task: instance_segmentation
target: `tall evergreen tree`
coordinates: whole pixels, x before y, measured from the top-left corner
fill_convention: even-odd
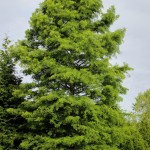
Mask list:
[[[11,51],[15,59],[19,61],[24,70],[24,74],[32,76],[33,82],[20,85],[20,90],[16,90],[15,93],[18,97],[27,99],[22,104],[18,112],[26,119],[26,132],[23,139],[20,143],[20,149],[79,149],[84,149],[88,150],[95,149],[109,150],[118,149],[120,144],[124,140],[122,134],[123,134],[122,127],[124,122],[122,113],[118,107],[118,103],[121,99],[119,94],[125,94],[126,88],[122,86],[122,82],[125,77],[125,73],[130,69],[127,65],[120,66],[111,64],[109,60],[119,52],[119,46],[122,42],[125,30],[121,28],[111,33],[110,27],[118,17],[115,13],[115,8],[111,7],[106,13],[102,12],[102,0],[45,0],[33,14],[30,21],[30,28],[26,32],[26,38],[18,43]]]
[[[17,139],[17,133],[16,131],[19,126],[19,125],[21,122],[20,116],[12,114],[10,114],[7,110],[7,109],[12,108],[17,108],[17,107],[22,101],[19,97],[19,99],[14,96],[13,95],[14,90],[18,88],[18,87],[21,82],[21,78],[16,76],[15,73],[15,65],[8,51],[8,46],[10,42],[10,41],[7,36],[4,40],[3,49],[4,50],[0,50],[0,149],[9,150],[15,148],[15,139]]]

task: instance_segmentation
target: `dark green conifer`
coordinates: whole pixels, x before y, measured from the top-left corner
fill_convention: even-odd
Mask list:
[[[18,129],[22,119],[21,120],[21,116],[12,114],[10,114],[7,110],[11,108],[17,108],[20,103],[22,103],[22,101],[19,97],[19,99],[13,95],[14,90],[16,90],[21,82],[21,78],[16,76],[15,71],[15,65],[8,51],[8,48],[10,41],[7,36],[4,40],[3,49],[4,50],[0,50],[0,149],[5,150],[15,149],[15,141],[18,137],[16,130]]]

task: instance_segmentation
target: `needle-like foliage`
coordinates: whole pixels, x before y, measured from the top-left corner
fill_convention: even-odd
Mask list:
[[[121,100],[120,94],[126,94],[126,88],[122,86],[122,82],[125,77],[125,73],[130,69],[127,65],[120,66],[111,64],[110,60],[119,53],[119,47],[123,40],[125,30],[121,29],[111,32],[110,27],[118,17],[115,13],[115,9],[113,6],[104,13],[102,10],[102,0],[45,0],[33,14],[30,20],[30,28],[26,31],[26,35],[25,39],[19,42],[11,51],[15,59],[19,61],[23,69],[24,74],[32,76],[32,82],[21,85],[19,90],[15,90],[15,95],[26,100],[20,107],[19,114],[26,119],[26,131],[24,134],[24,140],[20,141],[20,149],[38,149],[42,150],[51,149],[90,149],[114,150],[118,149],[119,144],[123,141],[122,134],[123,117],[117,103]]]
[[[3,46],[3,50],[0,50],[0,149],[6,149],[4,150],[14,149],[15,147],[15,141],[18,137],[17,130],[24,119],[19,115],[13,114],[8,112],[8,109],[16,109],[23,101],[23,99],[18,98],[13,95],[14,90],[18,89],[19,86],[21,82],[21,78],[16,76],[15,69],[15,65],[8,51],[10,41],[7,36],[4,40]]]

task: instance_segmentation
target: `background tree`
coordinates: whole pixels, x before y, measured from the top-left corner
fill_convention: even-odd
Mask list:
[[[141,93],[137,96],[136,101],[134,105],[134,111],[137,118],[137,126],[143,138],[147,143],[149,145],[146,147],[150,147],[150,89],[149,89],[143,93]]]
[[[9,113],[8,111],[7,113],[7,109],[12,108],[17,108],[17,107],[22,101],[22,100],[17,98],[14,96],[13,95],[14,90],[18,88],[18,87],[21,82],[21,78],[16,76],[15,73],[15,65],[8,51],[8,48],[10,41],[7,36],[4,40],[3,46],[3,50],[0,50],[0,148],[3,149],[7,150],[14,149],[15,147],[15,140],[17,137],[17,133],[16,131],[19,127],[19,123],[20,125],[21,121],[20,117]]]
[[[24,140],[22,140],[19,147],[22,149],[93,149],[118,149],[119,145],[124,141],[122,134],[124,120],[123,115],[119,108],[118,103],[121,99],[120,94],[126,94],[126,88],[122,86],[122,82],[125,77],[125,73],[130,69],[126,64],[122,66],[116,65],[112,65],[109,60],[119,52],[119,46],[122,42],[125,30],[121,29],[111,32],[109,28],[118,17],[115,13],[115,8],[111,7],[106,13],[102,12],[102,0],[45,0],[33,14],[30,21],[30,28],[26,32],[26,36],[24,40],[19,42],[11,51],[15,59],[19,61],[23,68],[23,74],[32,76],[33,82],[21,85],[19,90],[14,91],[16,95],[27,100],[20,105],[19,111],[15,110],[10,110],[17,112],[26,119],[26,131],[24,134]]]
[[[125,113],[126,121],[124,124],[124,129],[121,131],[125,132],[124,137],[125,135],[124,140],[125,138],[124,142],[123,142],[120,144],[120,148],[118,149],[123,150],[147,150],[147,142],[145,141],[140,133],[136,123],[136,119],[134,114],[132,113]]]

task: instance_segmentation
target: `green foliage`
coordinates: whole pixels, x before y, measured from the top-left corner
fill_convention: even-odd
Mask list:
[[[20,132],[23,133],[23,137],[20,141],[18,148],[26,150],[35,149],[39,149],[43,150],[50,149],[87,149],[117,150],[124,141],[124,134],[123,129],[124,120],[123,115],[118,106],[118,103],[121,99],[120,94],[126,94],[126,88],[122,86],[122,82],[125,77],[125,73],[130,69],[126,64],[122,66],[116,65],[112,65],[110,61],[112,57],[119,53],[119,46],[122,42],[125,30],[121,29],[111,32],[109,28],[118,17],[115,13],[114,7],[112,7],[105,13],[102,12],[102,0],[45,0],[33,14],[30,20],[30,28],[26,32],[26,38],[18,43],[11,49],[11,53],[14,57],[16,61],[19,61],[22,67],[25,75],[30,75],[33,79],[32,83],[27,83],[20,85],[20,88],[14,92],[14,96],[26,100],[16,109],[9,109],[10,113],[22,116],[26,120],[20,129]]]
[[[18,127],[18,126],[21,122],[20,116],[13,115],[8,112],[7,109],[12,108],[17,108],[17,107],[22,101],[22,100],[15,97],[13,95],[14,90],[18,88],[18,87],[21,82],[21,78],[15,76],[15,66],[11,57],[7,49],[10,42],[8,38],[5,38],[4,41],[4,45],[3,43],[4,50],[0,50],[0,141],[1,149],[6,149],[4,150],[13,149],[14,147],[14,142],[17,137],[17,135],[16,131]]]
[[[124,124],[124,129],[122,131],[124,132],[124,136],[126,136],[122,138],[124,138],[124,141],[120,144],[120,148],[118,149],[123,150],[146,150],[147,148],[147,143],[145,142],[138,129],[136,126],[135,122],[129,122],[126,124]]]
[[[135,114],[137,118],[137,127],[143,138],[147,143],[149,145],[146,147],[150,147],[150,90],[145,91],[144,93],[140,93],[137,97],[136,99],[136,103],[134,104],[134,108]]]

